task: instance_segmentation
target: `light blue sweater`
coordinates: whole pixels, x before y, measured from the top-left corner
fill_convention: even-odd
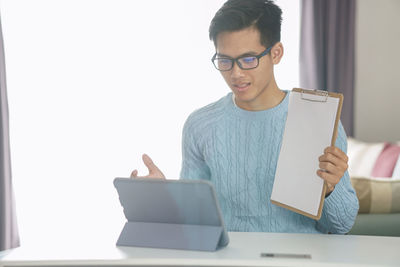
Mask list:
[[[317,221],[280,207],[270,203],[270,198],[288,109],[289,91],[286,96],[280,104],[273,108],[262,111],[246,111],[235,106],[230,93],[218,101],[193,112],[186,121],[183,131],[182,148],[183,152],[181,178],[209,180],[213,183],[228,231],[275,232],[314,233],[347,233],[354,223],[359,207],[355,192],[351,185],[347,171],[333,191],[325,200],[321,219]],[[346,134],[340,123],[336,146],[346,152],[347,148]]]

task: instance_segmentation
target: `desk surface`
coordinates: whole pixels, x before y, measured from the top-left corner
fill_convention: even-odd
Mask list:
[[[229,232],[230,242],[228,246],[215,252],[188,251],[180,250],[159,249],[132,247],[117,247],[113,244],[102,244],[94,240],[92,245],[80,243],[70,247],[60,249],[56,244],[45,248],[32,248],[22,247],[0,253],[0,267],[13,266],[154,266],[284,266],[400,266],[400,237],[355,236],[349,235],[297,234],[262,233],[251,233]],[[302,254],[310,255],[312,258],[261,257],[261,253]]]

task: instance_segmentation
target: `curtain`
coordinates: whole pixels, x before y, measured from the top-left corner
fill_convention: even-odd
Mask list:
[[[300,67],[300,86],[304,88],[318,89],[342,93],[344,97],[341,120],[348,136],[352,136],[354,127],[353,122],[354,87],[355,37],[355,0],[302,0],[301,5]]]
[[[1,17],[0,19],[0,87],[1,91],[0,98],[0,170],[0,251],[13,248],[19,246],[19,239],[16,218],[13,192],[12,187],[11,171],[10,152],[9,134],[8,111],[6,84],[5,73],[5,64],[3,38],[1,24]]]

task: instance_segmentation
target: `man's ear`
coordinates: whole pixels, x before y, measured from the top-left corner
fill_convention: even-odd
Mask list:
[[[284,50],[283,46],[281,42],[277,42],[271,49],[271,55],[273,64],[278,64],[283,56],[284,52]]]

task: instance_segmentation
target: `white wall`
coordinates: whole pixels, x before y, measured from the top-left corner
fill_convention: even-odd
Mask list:
[[[19,224],[22,244],[50,244],[59,240],[74,242],[83,238],[96,238],[100,235],[114,243],[125,220],[112,182],[115,176],[129,176],[134,167],[143,175],[148,173],[141,160],[141,153],[149,153],[168,178],[178,178],[181,164],[181,134],[184,121],[192,111],[218,99],[230,91],[210,60],[215,50],[208,36],[208,27],[212,17],[225,0],[190,1],[186,0],[161,0],[145,1],[123,0],[0,0],[5,47],[10,115],[11,155]],[[277,82],[283,88],[298,87],[298,65],[299,1],[279,0],[284,12],[282,41],[285,46],[285,57],[276,69]]]
[[[357,32],[356,41],[356,57],[355,126],[355,137],[365,141],[396,141],[400,140],[400,0],[385,0],[381,1],[371,0],[361,0],[357,2],[357,13],[356,28]]]

